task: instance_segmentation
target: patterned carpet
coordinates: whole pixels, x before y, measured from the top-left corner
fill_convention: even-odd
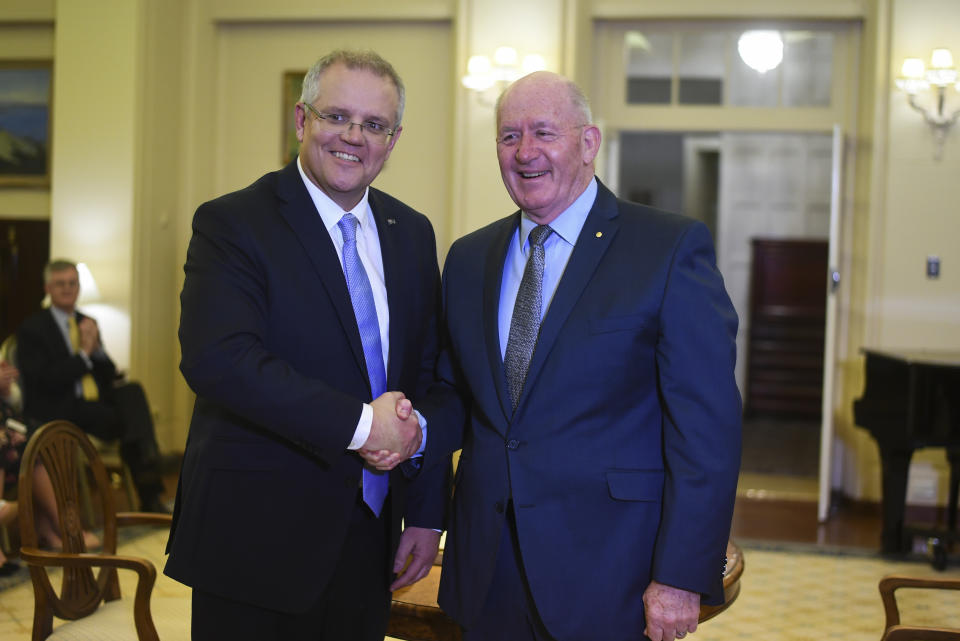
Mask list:
[[[739,541],[744,553],[745,565],[739,598],[728,610],[702,625],[692,637],[695,641],[770,640],[782,641],[834,639],[844,641],[875,641],[880,638],[884,617],[877,587],[880,578],[891,573],[925,576],[948,576],[960,578],[960,567],[954,561],[945,573],[936,572],[923,560],[896,562],[885,560],[874,554],[849,550],[818,550],[812,546],[778,546]],[[960,627],[960,591],[943,592],[916,590],[898,593],[904,623]],[[27,641],[30,636],[33,602],[32,591],[28,580],[0,591],[0,637],[6,641]],[[161,568],[166,533],[155,532],[123,544],[121,553],[145,557]],[[154,617],[161,618],[160,604],[179,600],[182,612],[189,606],[189,590],[160,574],[153,592]],[[120,572],[123,594],[133,595],[134,579],[131,572]],[[183,618],[184,639],[189,625],[186,614]]]
[[[704,623],[695,636],[696,641],[758,640],[803,641],[834,639],[846,641],[877,641],[883,632],[884,616],[877,586],[880,578],[888,574],[903,574],[917,576],[948,576],[960,578],[960,569],[955,562],[946,572],[936,572],[927,562],[919,560],[896,562],[883,559],[878,554],[801,551],[780,549],[741,542],[745,563],[740,596],[729,609],[714,619]],[[899,590],[897,594],[902,623],[960,628],[960,591]]]

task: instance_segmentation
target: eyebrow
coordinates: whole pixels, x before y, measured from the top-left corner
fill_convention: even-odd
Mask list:
[[[544,120],[540,120],[530,124],[530,128],[536,129],[537,128],[560,128],[557,124],[553,122]],[[521,125],[502,125],[500,128],[501,131],[506,130],[519,130],[525,127]]]
[[[392,122],[390,118],[379,114],[362,113],[358,116],[362,122],[370,121],[381,122],[389,124]],[[344,115],[352,112],[348,108],[336,106],[330,106],[328,107],[321,107],[318,110],[324,113],[335,113]]]

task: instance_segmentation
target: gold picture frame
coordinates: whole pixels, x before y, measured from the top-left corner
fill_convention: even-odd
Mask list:
[[[296,129],[294,119],[294,112],[295,106],[299,101],[302,88],[302,84],[306,71],[286,71],[283,75],[283,119],[281,161],[284,166],[296,158],[299,148],[299,142],[296,136]]]
[[[52,60],[29,61],[0,61],[0,187],[45,187],[50,185],[50,150],[52,114]]]

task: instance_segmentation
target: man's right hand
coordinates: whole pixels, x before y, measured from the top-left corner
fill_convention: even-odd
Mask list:
[[[401,392],[387,392],[371,402],[373,417],[370,433],[360,452],[363,457],[380,469],[391,469],[401,462],[408,459],[418,451],[422,438],[421,428],[409,402]]]
[[[89,317],[85,317],[78,322],[79,342],[79,348],[89,356],[99,347],[99,331],[96,321]]]

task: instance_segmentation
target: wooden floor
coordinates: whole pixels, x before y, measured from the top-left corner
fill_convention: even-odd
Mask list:
[[[759,540],[862,548],[867,549],[879,549],[881,521],[879,505],[848,503],[835,507],[824,524],[819,524],[817,518],[817,503],[811,500],[787,500],[739,496],[736,503],[731,535],[734,540]]]

